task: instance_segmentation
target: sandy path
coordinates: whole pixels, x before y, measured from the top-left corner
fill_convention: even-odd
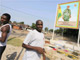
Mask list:
[[[2,57],[2,60],[22,60],[22,57],[23,57],[25,51],[25,49],[23,50],[22,47],[16,47],[17,46],[7,45],[6,49],[5,50]],[[20,39],[24,40],[25,37],[27,35],[28,32],[25,31],[18,31],[18,30],[15,30],[15,33],[14,32],[12,33],[11,37],[19,37]],[[59,54],[51,49],[50,51],[47,51],[48,54],[47,55],[50,55],[51,52],[51,56],[53,56],[51,60],[55,59],[54,60],[60,60],[60,59],[58,59],[58,56],[59,58],[62,58],[66,60],[67,59],[67,57],[65,57],[64,55]],[[49,41],[51,39],[52,34],[47,34],[47,35],[45,35],[46,40]],[[55,40],[58,40],[58,39],[63,39],[61,36],[58,36],[55,38]],[[67,40],[67,38],[64,38],[65,40]],[[68,58],[68,60],[73,60]],[[46,50],[47,50],[47,49]],[[53,53],[52,53],[53,52]],[[50,56],[49,56],[50,57]],[[57,56],[57,57],[56,56]],[[66,58],[66,59],[65,59]],[[48,59],[47,60],[48,60]]]
[[[7,46],[3,54],[2,59],[3,60],[18,60],[16,59],[21,60],[22,60],[22,58],[24,54],[24,50],[21,52],[22,48],[23,47],[16,47],[11,45],[7,45]],[[21,55],[19,57],[20,51],[21,53]]]

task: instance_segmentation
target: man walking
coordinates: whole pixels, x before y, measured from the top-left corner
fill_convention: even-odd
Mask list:
[[[26,50],[26,51],[24,55],[23,60],[41,60],[41,55],[43,55],[43,60],[45,60],[45,57],[44,52],[45,52],[43,48],[45,43],[44,40],[44,34],[42,33],[43,23],[41,20],[37,20],[36,23],[36,29],[30,32],[25,39],[22,45]]]

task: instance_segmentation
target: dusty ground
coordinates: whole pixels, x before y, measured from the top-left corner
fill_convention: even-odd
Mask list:
[[[7,44],[7,46],[5,51],[2,57],[2,60],[22,60],[22,57],[23,57],[25,51],[25,49],[22,48],[21,46],[14,46],[10,44]],[[46,55],[48,57],[46,60],[74,60],[68,57],[63,54],[58,53],[48,46],[50,45],[50,42],[49,42],[51,38],[52,34],[50,33],[45,34],[45,41],[46,41],[45,48],[46,49]],[[9,37],[9,40],[14,39],[14,38],[17,38],[23,41],[23,42],[28,32],[27,31],[23,31],[23,30],[13,30],[11,36]],[[63,38],[62,36],[59,36],[59,35],[55,35],[56,38],[55,38],[55,40],[58,40],[58,39],[64,39],[64,40],[68,40],[68,38],[65,37]],[[48,58],[50,58],[48,59]]]
[[[22,57],[24,54],[23,53],[24,53],[24,50],[22,51],[22,47],[16,47],[11,45],[7,45],[5,52],[4,53],[2,58],[2,60],[22,60]],[[20,54],[21,51],[23,52]],[[20,56],[19,56],[20,55]]]

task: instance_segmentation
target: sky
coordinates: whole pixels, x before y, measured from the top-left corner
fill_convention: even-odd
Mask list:
[[[68,2],[77,1],[75,0],[0,0],[0,16],[4,13],[9,13],[11,16],[11,21],[15,21],[19,22],[24,21],[25,24],[31,25],[33,25],[31,24],[36,22],[36,20],[41,19],[43,21],[44,25],[43,27],[45,28],[46,27],[50,28],[48,29],[53,29],[53,27],[55,23],[56,18],[57,4],[59,4]]]

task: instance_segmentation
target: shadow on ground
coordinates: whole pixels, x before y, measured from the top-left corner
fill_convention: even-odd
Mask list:
[[[15,58],[17,54],[17,52],[13,52],[15,53],[9,54],[5,57],[8,59],[5,60],[15,60]]]
[[[46,59],[46,60],[50,60],[47,56]]]

